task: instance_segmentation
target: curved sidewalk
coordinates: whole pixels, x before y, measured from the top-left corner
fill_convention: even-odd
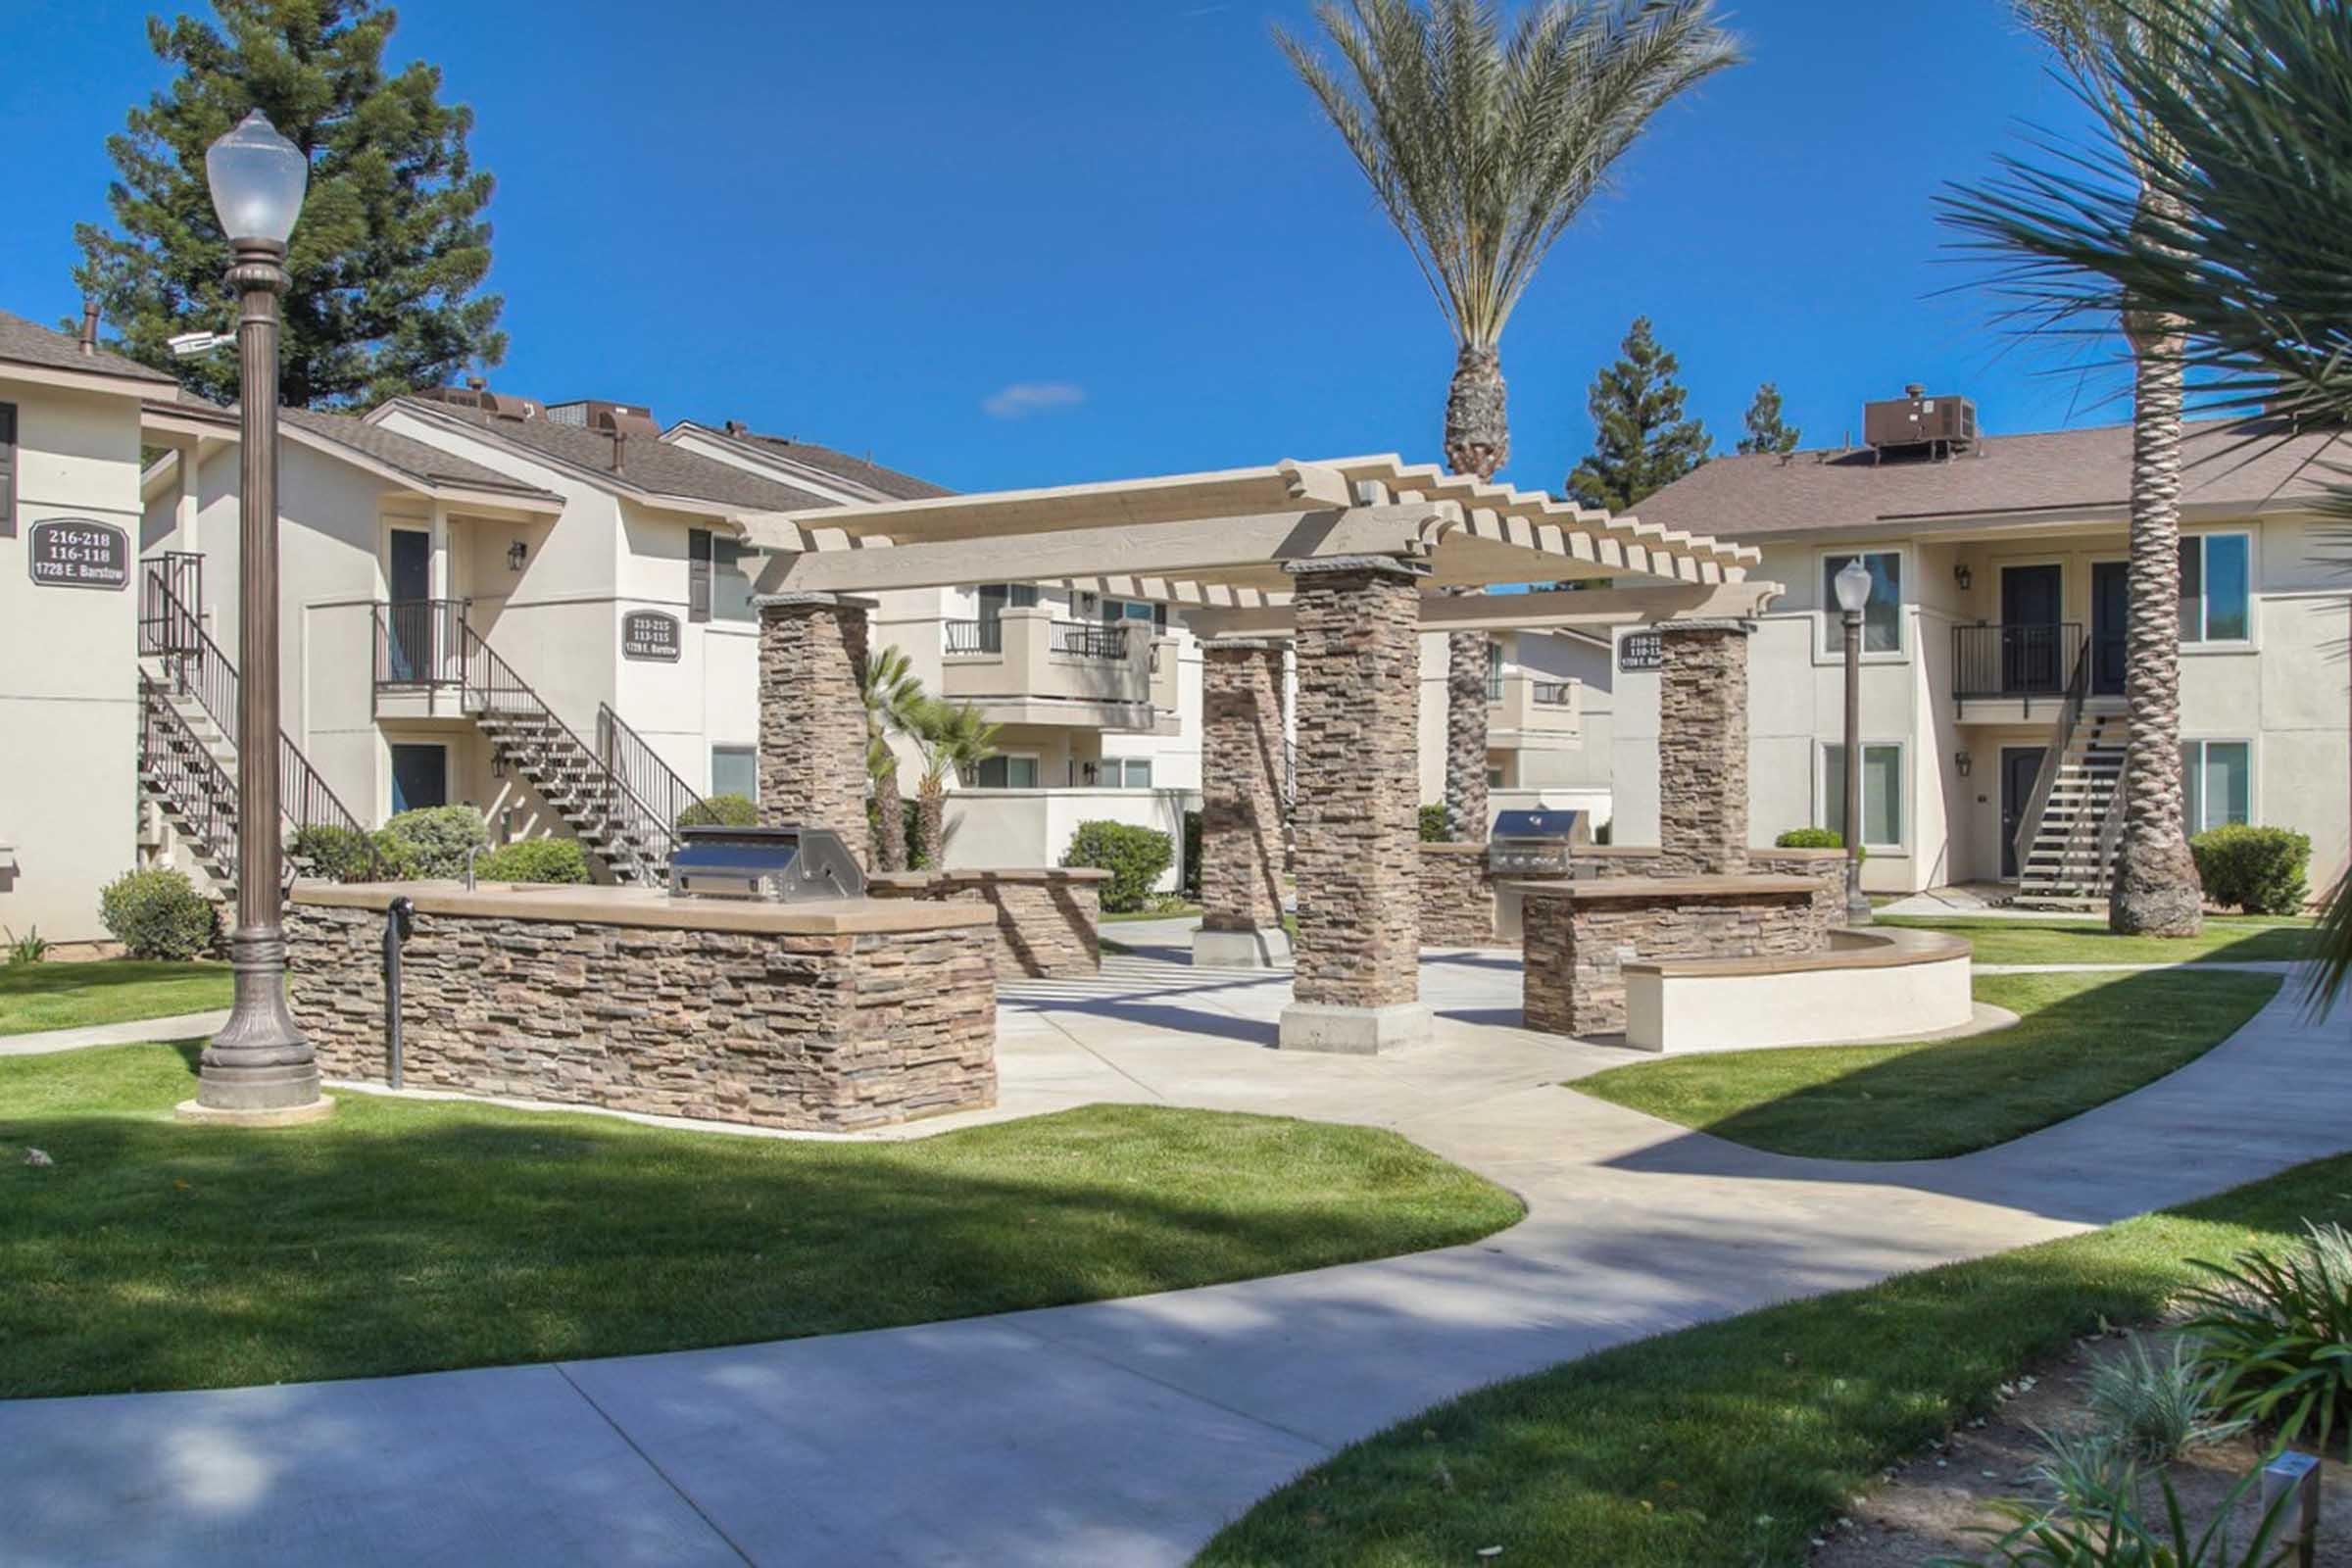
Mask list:
[[[1467,1389],[1661,1330],[2072,1232],[2250,1180],[2352,1145],[2344,1025],[2310,1026],[2288,989],[2233,1038],[2180,1073],[2088,1114],[1997,1149],[1937,1163],[1851,1164],[1765,1155],[1559,1089],[1558,1082],[1630,1055],[1516,1030],[1516,964],[1493,955],[1431,954],[1423,971],[1442,1033],[1435,1047],[1383,1059],[1286,1055],[1263,1048],[1288,987],[1284,976],[1174,966],[1138,932],[1141,954],[1109,959],[1100,980],[1008,988],[1001,1023],[1007,1113],[1112,1098],[1384,1124],[1522,1193],[1528,1218],[1488,1241],[1430,1253],[1194,1291],[897,1330],[652,1356],[303,1386],[0,1404],[0,1555],[13,1563],[415,1562],[606,1563],[1177,1564],[1255,1498],[1336,1447]]]

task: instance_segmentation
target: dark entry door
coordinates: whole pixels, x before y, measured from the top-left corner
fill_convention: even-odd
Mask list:
[[[2128,563],[2116,561],[2094,563],[2092,569],[2092,608],[2091,614],[2092,667],[2091,692],[2096,695],[2121,696],[2126,689],[2126,628],[2129,614]]]
[[[2005,748],[2001,755],[2000,804],[2001,823],[2001,875],[2004,880],[2015,880],[2019,874],[2015,839],[2046,755],[2046,748]]]
[[[2032,694],[2056,692],[2063,686],[2064,673],[2060,668],[2063,578],[2061,565],[2048,564],[2002,568],[2003,675],[2005,692]]]
[[[432,667],[430,641],[433,619],[428,602],[431,591],[431,535],[425,531],[396,528],[390,532],[388,569],[390,604],[387,612],[390,677],[398,682],[423,679]]]

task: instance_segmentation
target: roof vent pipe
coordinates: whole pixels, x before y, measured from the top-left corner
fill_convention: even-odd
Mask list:
[[[624,473],[625,431],[616,428],[612,431],[612,470],[616,474]]]
[[[724,421],[724,433],[730,437],[740,437],[746,434],[749,427],[742,421],[730,418]]]
[[[96,350],[98,325],[100,312],[98,304],[93,300],[85,297],[83,304],[83,316],[78,341],[79,352],[86,357],[94,356]]]

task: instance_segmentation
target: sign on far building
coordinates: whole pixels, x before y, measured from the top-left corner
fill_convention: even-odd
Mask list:
[[[132,570],[127,532],[118,526],[83,518],[60,518],[34,523],[27,532],[27,561],[30,579],[40,585],[122,591],[128,586]]]
[[[642,610],[628,612],[622,620],[621,649],[624,660],[675,662],[680,659],[682,650],[681,623],[677,616],[662,612]]]
[[[1638,631],[1625,634],[1618,643],[1619,671],[1624,672],[1655,671],[1662,668],[1664,661],[1662,635],[1654,631]]]

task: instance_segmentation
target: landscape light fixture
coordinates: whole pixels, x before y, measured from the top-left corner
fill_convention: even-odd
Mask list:
[[[1955,754],[1954,764],[1957,775],[1964,779],[1970,776],[1973,769],[1973,758],[1970,752],[1963,750]]]
[[[1862,828],[1859,667],[1865,611],[1871,596],[1874,579],[1863,559],[1856,555],[1833,578],[1834,592],[1842,612],[1844,637],[1844,805],[1841,834],[1846,851],[1845,885],[1846,923],[1850,926],[1871,924],[1871,909],[1860,884]]]
[[[1973,586],[1973,574],[1969,565],[1964,562],[1956,562],[1954,567],[1954,575],[1957,586],[1964,593]]]
[[[286,999],[286,951],[282,928],[279,748],[278,356],[281,296],[290,282],[282,263],[309,182],[307,158],[256,110],[207,150],[207,176],[217,215],[233,253],[225,279],[239,298],[240,553],[238,580],[240,679],[235,725],[238,814],[236,922],[229,941],[234,987],[231,1016],[202,1053],[197,1097],[179,1108],[186,1119],[251,1125],[313,1119],[332,1109],[322,1095],[315,1051],[294,1022]]]
[[[511,544],[507,554],[507,562],[510,571],[517,573],[522,572],[527,557],[527,547],[523,540],[515,539]]]

